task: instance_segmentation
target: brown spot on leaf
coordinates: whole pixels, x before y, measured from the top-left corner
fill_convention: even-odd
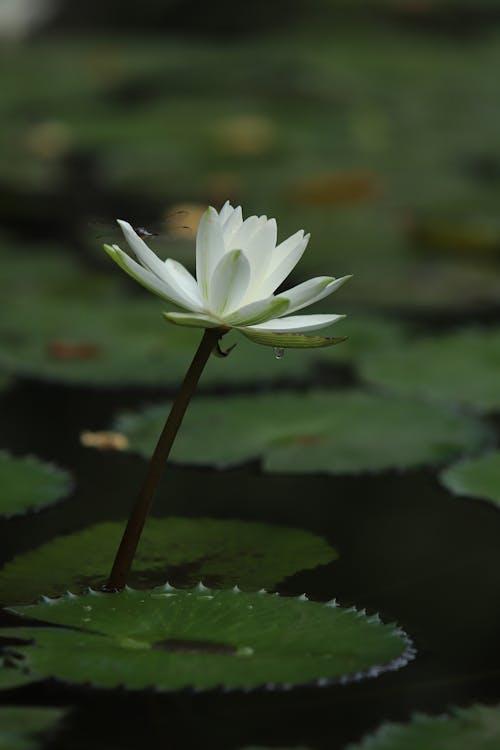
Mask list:
[[[325,172],[305,178],[294,186],[293,195],[295,201],[302,205],[327,206],[341,204],[358,203],[375,199],[380,194],[380,180],[376,174],[367,170],[344,170],[346,171]]]
[[[100,357],[102,353],[102,348],[96,344],[88,342],[80,342],[60,339],[49,342],[47,348],[48,353],[51,358],[59,360],[91,360]]]
[[[321,441],[321,437],[319,435],[306,434],[302,435],[297,435],[293,437],[293,442],[300,445],[311,445],[319,443]]]

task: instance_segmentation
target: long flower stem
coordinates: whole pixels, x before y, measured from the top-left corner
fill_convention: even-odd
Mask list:
[[[206,329],[202,339],[175,399],[151,459],[140,493],[131,513],[115,558],[108,582],[104,588],[108,591],[115,591],[123,589],[127,581],[146,518],[151,508],[156,490],[176,436],[191,398],[210,355],[222,333],[220,329]]]

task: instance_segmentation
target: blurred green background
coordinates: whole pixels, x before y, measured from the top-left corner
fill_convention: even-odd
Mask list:
[[[302,227],[313,234],[310,245],[292,280],[300,281],[314,274],[355,275],[354,279],[322,307],[330,311],[389,315],[432,322],[485,319],[500,312],[500,160],[498,72],[500,61],[500,3],[495,0],[401,0],[288,2],[200,5],[191,0],[73,3],[68,0],[0,0],[2,127],[0,134],[0,248],[10,323],[0,323],[0,360],[9,358],[23,336],[69,336],[55,327],[81,302],[94,318],[85,321],[89,335],[100,327],[96,313],[114,294],[114,310],[124,294],[146,304],[145,292],[119,276],[99,248],[105,240],[118,241],[113,222],[117,216],[160,233],[151,243],[160,254],[174,256],[193,268],[195,227],[201,210],[209,203],[219,208],[226,199],[243,205],[245,213],[265,213],[278,219],[280,240]],[[47,305],[57,305],[47,322]]]
[[[240,341],[229,359],[210,361],[200,388],[216,395],[282,386],[333,389],[368,384],[380,395],[380,411],[352,447],[348,443],[353,427],[334,432],[356,454],[368,455],[375,438],[393,459],[407,436],[418,435],[417,418],[400,419],[400,436],[389,439],[379,425],[391,420],[398,397],[450,402],[488,416],[488,428],[499,424],[491,415],[500,410],[500,195],[500,0],[324,0],[202,4],[189,0],[86,0],[0,0],[0,164],[0,250],[3,314],[0,318],[0,386],[16,375],[29,376],[3,395],[3,442],[20,453],[30,451],[75,469],[77,491],[72,501],[5,532],[4,559],[92,522],[119,518],[144,464],[130,455],[101,456],[78,445],[79,430],[111,427],[118,412],[161,394],[163,398],[177,387],[200,333],[166,326],[160,314],[166,305],[119,272],[100,248],[104,241],[120,241],[113,220],[120,217],[156,232],[150,246],[193,267],[196,223],[206,204],[241,203],[245,212],[277,217],[280,240],[302,227],[313,236],[291,284],[315,275],[355,276],[317,309],[349,315],[331,330],[331,335],[349,335],[348,343],[322,350],[291,351],[278,363],[270,350]],[[238,473],[172,469],[160,512],[268,521],[308,527],[340,547],[338,569],[292,583],[285,593],[311,592],[315,598],[339,597],[400,621],[422,649],[415,666],[402,671],[396,687],[351,694],[350,714],[342,696],[332,723],[331,695],[298,697],[290,727],[294,745],[314,731],[341,747],[344,720],[346,741],[384,717],[407,718],[409,710],[444,709],[465,700],[498,700],[498,511],[459,500],[440,487],[431,469],[354,477],[268,477],[253,466]],[[203,731],[193,748],[230,726],[226,714],[213,713],[210,731],[186,711],[182,729]],[[47,387],[32,378],[80,385],[148,386],[138,392]],[[439,438],[434,463],[444,462],[451,443],[432,428],[423,441]],[[246,695],[229,731],[246,733]],[[99,695],[94,707],[112,734],[109,706]],[[308,409],[302,389],[287,413]],[[80,728],[90,733],[97,724],[83,710]],[[413,407],[428,429],[433,423],[418,405]],[[484,669],[492,691],[477,688]],[[498,433],[489,430],[484,442],[498,443]],[[464,591],[471,592],[473,607],[464,607]],[[229,416],[236,399],[225,399]],[[130,713],[119,704],[120,721]]]

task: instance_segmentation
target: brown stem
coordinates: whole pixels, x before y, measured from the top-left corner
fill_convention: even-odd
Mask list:
[[[189,403],[208,359],[224,330],[211,328],[206,330],[172,406],[150,462],[139,496],[132,510],[113,564],[109,579],[104,588],[108,591],[122,590],[126,584],[145,521],[153,503],[153,499],[171,449]]]

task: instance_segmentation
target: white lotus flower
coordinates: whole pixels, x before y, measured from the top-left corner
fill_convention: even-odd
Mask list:
[[[149,290],[187,312],[165,312],[166,320],[179,325],[206,328],[236,329],[258,343],[282,347],[326,346],[344,339],[306,337],[301,334],[327,327],[346,316],[334,314],[296,315],[292,314],[328,296],[342,285],[350,276],[339,278],[324,276],[313,278],[275,296],[275,291],[289,275],[304,253],[310,237],[301,230],[276,246],[277,228],[275,219],[253,216],[243,220],[241,207],[234,208],[227,201],[219,213],[210,206],[200,221],[196,241],[196,280],[181,263],[171,259],[161,261],[127,222],[118,221],[137,262],[115,245],[105,245],[105,250],[124,270]]]

